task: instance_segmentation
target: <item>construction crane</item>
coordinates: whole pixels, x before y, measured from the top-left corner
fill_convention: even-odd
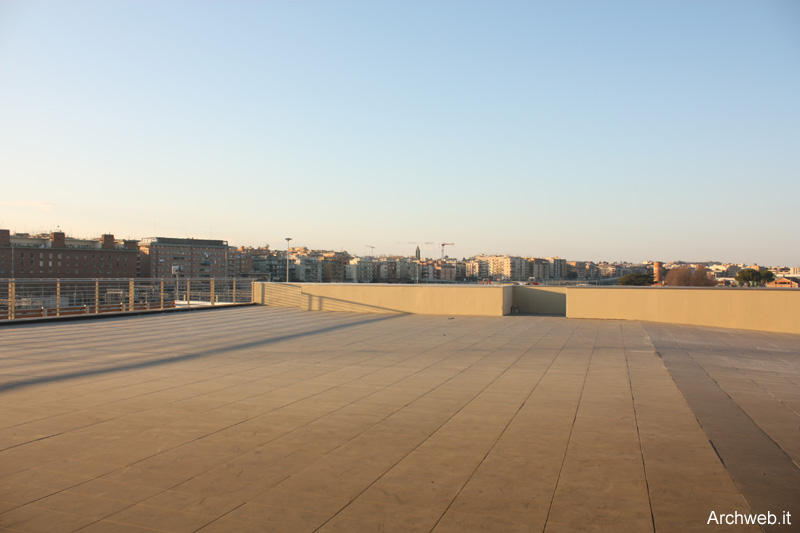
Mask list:
[[[366,245],[364,246],[371,249],[371,253],[370,256],[373,257],[374,257],[374,254],[375,246],[370,245]]]
[[[443,262],[445,245],[446,246],[454,246],[454,243],[431,243],[434,244],[439,244],[437,245],[441,246],[441,256],[440,261]]]
[[[426,245],[436,245],[441,247],[441,254],[440,261],[443,261],[444,253],[444,248],[449,245],[454,247],[454,243],[449,243],[425,242],[420,242],[411,241],[407,242],[398,242],[398,244],[412,244],[421,245],[419,244]]]

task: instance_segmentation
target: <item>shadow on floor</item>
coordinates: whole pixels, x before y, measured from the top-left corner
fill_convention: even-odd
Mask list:
[[[298,338],[321,334],[348,328],[390,320],[398,318],[403,315],[385,315],[380,317],[361,320],[344,324],[339,324],[317,329],[262,339],[210,349],[192,353],[158,359],[118,365],[95,369],[78,371],[46,376],[41,376],[13,381],[0,385],[0,393],[39,384],[63,381],[86,377],[160,366],[180,362],[193,360],[222,353],[238,351]]]

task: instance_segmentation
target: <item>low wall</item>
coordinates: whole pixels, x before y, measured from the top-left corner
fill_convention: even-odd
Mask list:
[[[617,319],[636,320],[789,333],[800,333],[800,291],[794,289],[718,288],[582,287],[568,287],[567,292],[567,318]]]
[[[384,313],[490,316],[502,316],[511,313],[512,286],[443,285],[325,284],[304,283],[300,284],[272,283],[256,283],[254,287],[254,302],[266,305],[298,308],[303,310]]]
[[[566,316],[567,308],[567,287],[520,286],[513,286],[513,306],[517,309],[519,313],[562,316]]]
[[[800,289],[769,289],[641,287],[553,287],[531,286],[334,284],[258,283],[254,285],[253,296],[256,303],[307,310],[447,315],[501,316],[510,314],[513,306],[518,313],[563,316],[569,318],[637,320],[800,334]]]

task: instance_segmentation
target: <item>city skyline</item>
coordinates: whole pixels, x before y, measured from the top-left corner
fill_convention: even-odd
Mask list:
[[[301,5],[194,2],[11,2],[0,4],[0,170],[5,188],[0,203],[0,227],[31,233],[61,229],[79,238],[111,233],[122,239],[161,236],[226,239],[234,245],[284,247],[288,235],[294,245],[366,255],[369,245],[379,254],[412,255],[415,245],[397,242],[455,242],[445,253],[466,258],[481,253],[603,261],[681,260],[800,266],[800,251],[786,243],[785,233],[800,225],[797,147],[800,143],[798,4],[781,1],[708,3],[697,2],[528,4],[512,2],[502,7],[474,2],[423,4],[318,3]],[[438,259],[438,247],[422,248],[423,254]]]
[[[328,246],[310,247],[303,244],[288,244],[291,255],[313,252],[342,253],[354,258],[397,258],[414,259],[418,245],[422,262],[438,262],[441,257],[448,261],[462,261],[484,257],[504,257],[534,259],[558,259],[563,261],[596,264],[623,264],[640,265],[658,262],[665,264],[720,264],[752,266],[753,265],[769,268],[785,267],[792,268],[794,265],[782,264],[771,264],[757,261],[745,262],[728,261],[715,258],[700,259],[674,258],[646,258],[638,261],[620,260],[600,260],[589,257],[564,257],[557,254],[540,254],[480,253],[462,256],[456,254],[442,253],[441,243],[407,243],[415,246],[415,250],[410,253],[401,252],[387,253],[375,251],[373,246],[366,245],[370,250],[366,253],[341,248],[337,249]],[[194,236],[190,237],[161,236],[153,237],[116,239],[117,243],[132,242],[145,246],[148,242],[161,239],[183,241],[214,242],[216,246],[226,246],[230,249],[248,252],[268,249],[270,253],[284,254],[287,250],[286,246],[272,246],[268,243],[264,246],[251,246],[243,245],[223,239],[214,239]],[[11,231],[11,236],[16,237],[52,240],[55,235],[63,233],[68,240],[91,242],[95,241],[99,243],[108,239],[115,239],[115,235],[111,233],[98,234],[90,236],[82,236],[62,232],[59,228],[58,232],[21,232],[17,234]],[[9,229],[0,228],[0,232],[9,232]],[[448,249],[455,243],[447,243]],[[406,242],[397,245],[407,246]],[[421,250],[430,250],[427,254]]]

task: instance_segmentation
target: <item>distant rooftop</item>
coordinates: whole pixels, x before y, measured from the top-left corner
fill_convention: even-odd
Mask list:
[[[195,246],[218,247],[227,247],[229,243],[225,240],[204,239],[184,238],[157,237],[150,237],[140,240],[141,245],[176,245]]]

